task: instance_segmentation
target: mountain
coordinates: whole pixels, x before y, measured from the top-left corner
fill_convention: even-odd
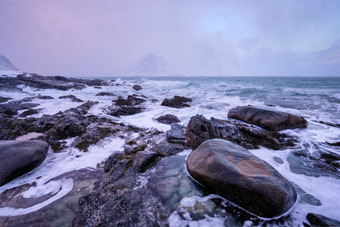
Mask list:
[[[14,66],[10,61],[10,60],[5,57],[6,56],[0,55],[0,70],[5,70],[18,71],[19,69]]]

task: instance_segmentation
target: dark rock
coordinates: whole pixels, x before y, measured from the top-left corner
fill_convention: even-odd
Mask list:
[[[192,102],[192,100],[193,99],[180,96],[175,96],[171,99],[165,98],[161,104],[162,106],[166,106],[175,108],[179,108],[190,107],[190,105],[186,103],[188,102]]]
[[[110,110],[109,115],[117,117],[122,116],[131,115],[143,112],[144,108],[140,107],[127,107],[123,106],[125,107],[120,107],[116,109],[113,109],[113,111],[111,107],[111,112]]]
[[[134,90],[139,91],[143,89],[140,85],[134,85],[133,88]]]
[[[95,95],[97,96],[115,96],[115,94],[111,92],[101,92],[97,94]]]
[[[84,101],[80,99],[73,95],[66,95],[64,96],[60,96],[59,99],[70,99],[74,102],[84,102]]]
[[[181,121],[174,115],[170,114],[166,114],[166,115],[161,116],[156,119],[157,122],[170,125],[173,123],[177,123]]]
[[[0,186],[3,185],[19,176],[20,176],[30,171],[42,163],[45,159],[47,155],[49,145],[45,142],[41,141],[35,141],[32,140],[28,141],[0,141],[0,156],[2,157],[0,160],[0,173],[1,177],[0,182]]]
[[[340,141],[338,142],[333,142],[335,143],[327,142],[326,142],[328,145],[333,146],[340,146]]]
[[[169,143],[172,143],[185,144],[185,139],[184,130],[182,126],[176,123],[172,123],[174,124],[171,124],[171,129],[166,132],[166,138]]]
[[[186,138],[187,144],[190,148],[194,149],[198,147],[201,143],[209,139],[218,138],[228,140],[236,143],[248,149],[258,149],[261,145],[275,150],[282,149],[286,147],[294,146],[295,139],[293,137],[273,131],[268,131],[259,127],[252,125],[247,124],[241,121],[235,120],[221,120],[213,118],[207,120],[204,116],[200,115],[196,115],[191,118],[187,126],[186,131]]]
[[[329,218],[319,214],[309,213],[308,213],[306,217],[309,222],[312,226],[331,226],[335,227],[336,226],[340,226],[340,222],[336,220],[332,219]]]
[[[65,79],[61,79],[58,77],[47,77],[34,74],[32,75],[22,74],[17,76],[18,83],[22,83],[28,86],[34,87],[36,88],[49,89],[68,90],[73,88],[74,89],[82,89],[86,87],[85,85],[80,82],[81,83],[76,83],[66,78]]]
[[[7,97],[4,97],[0,96],[0,103],[6,102],[12,98]]]
[[[319,121],[317,122],[323,124],[333,127],[340,127],[340,124],[332,123],[323,121]]]
[[[141,151],[139,151],[135,156],[133,162],[133,167],[135,170],[136,171],[141,173],[144,172],[152,166],[157,162],[159,157],[157,153],[151,151],[145,150]]]
[[[31,109],[27,110],[20,114],[20,117],[26,117],[26,116],[35,114],[39,113],[40,110],[38,109]]]
[[[121,97],[117,97],[119,98],[113,102],[115,102],[115,105],[123,107],[121,106],[132,106],[139,105],[147,100],[140,98],[136,95],[130,95],[125,99],[124,99],[120,96]]]
[[[3,113],[8,115],[11,116],[18,114],[19,109],[20,110],[33,108],[39,105],[40,104],[32,103],[8,103],[6,104],[0,104],[0,113]]]
[[[82,151],[87,151],[89,146],[98,142],[102,139],[117,132],[119,129],[115,128],[115,125],[107,123],[93,123],[87,127],[85,133],[78,137],[77,137],[73,143],[73,145],[77,148]]]
[[[163,143],[159,143],[153,148],[155,152],[159,154],[161,156],[169,156],[174,155],[186,149],[185,148],[182,144],[175,144]]]
[[[272,218],[284,214],[289,211],[296,201],[297,195],[294,188],[289,181],[288,181],[270,165],[252,154],[242,147],[228,141],[216,139],[206,141],[202,144],[188,156],[187,163],[187,167],[188,171],[192,177],[213,192],[221,195],[230,201],[252,213],[261,217]]]
[[[51,96],[42,96],[40,95],[36,97],[39,99],[47,100],[50,99],[55,99]]]
[[[244,121],[248,123],[256,125],[268,130],[275,131],[286,130],[284,129],[307,128],[307,121],[302,117],[294,115],[287,113],[262,109],[251,106],[240,106],[230,110],[228,113],[228,117]]]

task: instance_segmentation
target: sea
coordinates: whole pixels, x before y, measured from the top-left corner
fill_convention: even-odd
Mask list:
[[[200,114],[207,118],[227,119],[228,111],[232,108],[239,106],[249,105],[272,110],[286,112],[304,117],[308,123],[308,127],[304,129],[289,129],[281,132],[297,137],[298,141],[295,147],[282,150],[273,150],[263,147],[249,151],[270,164],[287,179],[303,191],[302,195],[307,195],[315,202],[311,202],[301,197],[291,212],[288,222],[267,224],[267,226],[303,226],[307,213],[314,213],[323,215],[336,220],[340,222],[340,180],[339,167],[334,174],[323,174],[321,169],[310,170],[314,173],[309,174],[303,171],[293,170],[288,160],[291,153],[297,150],[303,150],[308,153],[308,157],[318,159],[322,152],[340,155],[340,147],[329,145],[340,141],[340,77],[119,77],[111,78],[101,78],[112,82],[112,86],[103,87],[99,90],[92,87],[88,87],[82,90],[61,91],[52,89],[36,89],[25,86],[21,86],[22,91],[14,90],[0,90],[0,96],[11,97],[12,101],[38,95],[48,95],[56,98],[52,100],[36,100],[41,104],[35,108],[43,109],[32,117],[38,117],[44,114],[53,114],[80,105],[69,100],[59,100],[58,96],[71,94],[83,100],[99,101],[88,113],[109,118],[119,122],[145,128],[154,128],[164,132],[170,129],[169,125],[161,124],[154,120],[158,117],[167,114],[173,114],[181,120],[180,124],[186,126],[193,115]],[[24,208],[0,207],[0,216],[12,216],[30,214],[65,196],[73,188],[72,179],[62,179],[53,183],[48,181],[62,173],[86,167],[96,168],[96,164],[106,159],[112,152],[112,146],[116,147],[117,152],[123,150],[124,140],[120,138],[109,137],[100,143],[90,147],[88,152],[83,153],[75,148],[69,148],[66,152],[56,153],[50,152],[43,164],[31,172],[1,187],[0,193],[19,185],[36,181],[36,186],[23,193],[24,198],[37,197],[49,193],[56,194],[52,198],[32,207]],[[183,215],[183,210],[194,206],[197,201],[202,203],[214,198],[211,194],[202,196],[190,196],[181,198],[177,208],[168,219],[170,226],[226,226],[226,215],[217,214],[207,215],[199,220],[194,219],[188,215]],[[120,96],[125,98],[129,95],[134,94],[142,95],[151,100],[158,100],[148,104],[144,112],[130,116],[112,117],[107,114],[106,109],[115,97],[103,96],[95,96],[99,92],[113,92],[116,97]],[[188,97],[193,100],[187,108],[176,109],[160,105],[164,98],[170,98],[176,95]],[[142,86],[142,90],[136,91],[131,88],[136,84]],[[241,225],[246,226],[255,225],[250,221],[246,221]],[[181,155],[185,157],[192,151],[186,149]],[[148,185],[149,178],[145,178],[142,186]],[[301,162],[301,169],[307,170],[302,167],[309,164]],[[332,160],[339,166],[340,160]],[[66,142],[72,143],[72,138]],[[81,153],[81,158],[76,158]],[[283,161],[277,162],[277,158]]]

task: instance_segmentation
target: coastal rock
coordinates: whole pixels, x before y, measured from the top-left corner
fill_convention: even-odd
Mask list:
[[[12,116],[18,114],[18,111],[21,110],[33,108],[39,105],[40,104],[32,103],[8,103],[4,104],[0,104],[0,113],[3,113],[9,115],[7,116]]]
[[[100,92],[95,95],[97,96],[115,96],[114,93],[110,92]]]
[[[117,100],[113,101],[115,102],[115,105],[120,106],[134,106],[139,105],[147,100],[144,100],[146,99],[141,98],[136,95],[129,95],[125,100],[123,97],[119,96]]]
[[[337,178],[340,178],[340,162],[339,164],[340,159],[340,155],[335,153],[324,150],[318,146],[314,145],[318,149],[313,154],[309,154],[308,149],[295,150],[289,153],[287,160],[289,164],[290,169],[293,173],[300,174],[304,174],[304,175],[317,177],[324,176],[329,176]]]
[[[215,118],[207,119],[202,115],[196,115],[191,118],[186,128],[186,141],[188,146],[193,149],[197,148],[201,143],[207,140],[216,138],[223,139],[236,143],[248,149],[258,149],[261,145],[275,150],[282,149],[286,147],[294,146],[295,139],[293,137],[280,133],[273,131],[268,131],[254,125],[250,125],[238,120],[220,120]]]
[[[179,108],[190,107],[190,105],[186,103],[188,102],[192,102],[192,100],[193,99],[180,96],[175,96],[171,99],[165,98],[161,104],[162,106],[166,106],[175,108]]]
[[[231,142],[219,139],[207,140],[202,144],[188,156],[187,163],[187,167],[188,171],[193,178],[209,189],[250,212],[261,217],[272,218],[283,214],[289,211],[296,201],[297,197],[296,191],[289,181],[288,181],[271,166],[269,164],[255,156],[245,149]]]
[[[36,98],[44,100],[53,99],[55,99],[51,96],[42,96],[40,95],[36,97]]]
[[[20,114],[20,117],[25,117],[31,115],[33,115],[39,113],[40,110],[38,109],[31,109],[27,110]]]
[[[169,143],[185,144],[185,136],[183,131],[184,131],[182,126],[176,123],[172,123],[174,124],[171,124],[171,129],[166,132],[166,138]]]
[[[73,95],[66,95],[64,96],[60,96],[59,99],[70,99],[74,102],[84,102],[84,101],[80,99]]]
[[[62,90],[77,89],[82,89],[86,87],[84,84],[80,83],[76,83],[64,77],[57,77],[59,76],[53,77],[48,77],[42,76],[35,74],[27,75],[29,74],[20,74],[22,75],[18,75],[16,79],[17,79],[19,83],[22,83],[28,86],[44,89],[55,89]]]
[[[3,185],[19,176],[20,176],[30,171],[42,163],[45,159],[47,155],[49,145],[46,142],[30,140],[31,141],[0,141],[0,156],[2,157],[0,160],[0,176],[1,174],[0,182],[0,186]]]
[[[163,143],[159,143],[153,148],[155,152],[159,154],[161,156],[169,156],[174,155],[184,150],[185,149],[184,145],[180,144]]]
[[[122,116],[132,115],[143,112],[144,108],[140,107],[134,107],[125,106],[117,108],[113,107],[109,108],[109,115],[117,117]]]
[[[157,122],[170,125],[173,123],[177,123],[181,121],[174,115],[170,114],[166,114],[166,115],[161,116],[157,118],[156,119]]]
[[[12,98],[7,97],[4,97],[0,96],[0,103],[6,102]]]
[[[274,131],[278,131],[288,129],[303,128],[307,128],[307,121],[302,117],[287,113],[262,109],[251,106],[240,106],[230,110],[228,113],[228,117],[244,121],[245,122],[259,126],[267,130]]]
[[[144,109],[145,108],[138,106],[147,100],[141,98],[136,95],[130,95],[125,99],[120,96],[117,100],[112,101],[115,102],[115,105],[111,106],[108,108],[109,112],[108,114],[112,116],[118,117],[121,116],[131,115],[139,113],[141,113]]]
[[[144,172],[152,166],[158,161],[159,157],[157,153],[147,150],[138,151],[134,158],[133,162],[132,166],[133,165],[134,170],[141,173]]]
[[[329,218],[319,214],[309,213],[308,213],[306,217],[309,222],[312,226],[340,226],[340,222],[336,220],[332,219]]]
[[[134,85],[133,88],[134,90],[139,91],[143,89],[140,85]]]

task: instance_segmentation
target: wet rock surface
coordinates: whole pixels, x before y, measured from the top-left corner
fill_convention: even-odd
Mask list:
[[[0,186],[1,186],[14,179],[30,171],[40,165],[45,159],[47,155],[49,145],[45,142],[41,141],[35,141],[0,141],[0,177]]]
[[[115,96],[114,93],[110,92],[99,92],[101,93],[97,93],[96,96]]]
[[[170,98],[165,98],[161,104],[162,106],[166,106],[175,108],[179,108],[190,107],[190,105],[186,103],[188,102],[192,102],[192,99],[190,98],[179,96],[174,96],[173,98],[169,99]]]
[[[287,113],[269,110],[257,108],[252,106],[240,106],[229,110],[228,115],[229,118],[232,118],[256,125],[270,131],[278,131],[288,129],[303,128],[307,128],[307,121],[302,117]]]
[[[261,217],[270,218],[281,215],[288,211],[295,203],[297,198],[296,192],[291,183],[279,174],[274,168],[264,161],[258,158],[242,147],[228,141],[217,139],[213,139],[203,143],[187,157],[187,167],[188,171],[193,178],[209,189],[250,212]]]
[[[267,147],[275,150],[282,149],[288,147],[294,146],[296,139],[290,136],[280,133],[266,130],[256,126],[252,125],[236,120],[220,120],[215,118],[207,119],[202,115],[196,115],[191,118],[186,128],[186,138],[187,144],[190,148],[194,149],[198,147],[201,143],[207,140],[216,138],[223,139],[233,142],[242,146],[248,149],[257,149],[261,146]]]
[[[170,114],[166,114],[166,115],[161,116],[157,118],[156,119],[157,122],[170,125],[173,123],[178,123],[181,121],[174,115]]]

